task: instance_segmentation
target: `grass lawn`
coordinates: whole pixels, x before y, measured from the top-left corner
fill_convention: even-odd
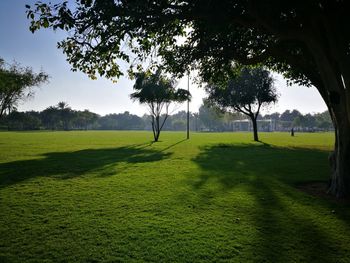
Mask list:
[[[151,132],[42,132],[0,133],[0,262],[236,262],[350,262],[350,205],[312,196],[299,190],[295,186],[300,183],[310,181],[327,181],[329,174],[327,157],[333,143],[333,134],[307,134],[297,133],[293,138],[287,133],[260,133],[262,143],[252,143],[251,133],[203,133],[191,134],[191,140],[183,140],[185,133],[164,132],[160,138],[161,142],[151,144]]]

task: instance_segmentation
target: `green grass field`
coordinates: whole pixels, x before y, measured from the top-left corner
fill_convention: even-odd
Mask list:
[[[306,181],[327,181],[329,174],[327,158],[333,143],[333,134],[307,134],[297,133],[293,138],[287,133],[260,133],[262,143],[252,143],[250,133],[193,133],[190,140],[184,140],[185,133],[162,133],[161,142],[152,144],[150,132],[92,132],[0,132],[0,262],[246,262],[350,262],[350,205],[312,196],[299,190],[295,186]]]

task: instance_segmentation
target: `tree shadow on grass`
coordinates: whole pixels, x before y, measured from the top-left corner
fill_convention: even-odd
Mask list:
[[[187,141],[187,139],[183,139],[166,147],[161,150],[161,152],[167,151],[168,150],[178,145],[179,144],[183,143],[183,142]]]
[[[0,188],[10,185],[33,178],[42,176],[66,179],[77,177],[90,172],[95,172],[102,176],[114,174],[121,171],[113,169],[108,169],[112,166],[114,167],[119,163],[134,164],[138,163],[155,162],[170,157],[172,153],[166,152],[166,153],[146,148],[151,144],[143,144],[141,145],[134,145],[115,148],[87,149],[71,152],[56,152],[46,153],[41,156],[43,158],[28,160],[21,160],[0,164]]]
[[[202,148],[200,154],[192,160],[198,164],[202,171],[200,178],[194,185],[199,187],[207,181],[214,179],[220,182],[223,188],[230,188],[239,183],[245,183],[250,181],[257,176],[261,179],[268,178],[274,178],[289,184],[296,184],[308,181],[327,180],[329,176],[329,169],[327,160],[328,152],[319,150],[296,148],[286,148],[276,147],[266,144],[257,145],[255,144],[242,144],[238,145],[224,144],[216,144],[218,145],[207,146]]]
[[[206,189],[210,189],[211,198],[226,192],[234,194],[235,188],[243,189],[243,195],[254,200],[251,210],[245,215],[248,222],[253,222],[252,226],[257,234],[247,246],[254,258],[249,260],[258,262],[336,262],[346,256],[350,251],[343,242],[343,238],[350,239],[350,234],[341,233],[337,236],[321,221],[325,219],[335,223],[340,222],[349,228],[350,213],[348,207],[338,207],[339,213],[333,215],[331,212],[337,204],[324,200],[318,200],[295,189],[295,185],[301,182],[319,180],[328,180],[329,172],[327,159],[328,153],[324,151],[298,148],[282,148],[263,144],[259,145],[253,144],[240,145],[220,144],[203,147],[200,154],[192,160],[202,169],[199,177],[189,179],[195,191],[198,191],[199,195],[203,202],[208,203]]]

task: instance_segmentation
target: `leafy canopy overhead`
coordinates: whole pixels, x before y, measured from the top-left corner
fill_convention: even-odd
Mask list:
[[[319,84],[321,80],[320,75],[316,68],[306,37],[315,38],[325,36],[319,41],[328,41],[318,24],[327,22],[328,28],[321,29],[341,36],[345,43],[349,43],[350,38],[349,29],[346,25],[347,4],[343,1],[326,1],[320,0],[300,1],[273,1],[235,0],[209,1],[203,0],[166,0],[160,1],[130,0],[77,0],[73,6],[66,1],[53,5],[37,2],[34,7],[27,6],[28,10],[27,15],[32,20],[30,28],[33,32],[42,27],[48,27],[70,31],[69,36],[58,44],[66,55],[74,70],[80,70],[94,78],[97,74],[114,79],[123,74],[117,62],[121,59],[131,63],[136,56],[141,60],[152,54],[159,57],[168,70],[181,75],[191,67],[200,68],[201,77],[205,80],[214,75],[219,77],[229,69],[233,60],[246,64],[263,63],[273,69],[283,73],[288,77],[301,84]]]

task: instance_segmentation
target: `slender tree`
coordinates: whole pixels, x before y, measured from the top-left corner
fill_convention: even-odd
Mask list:
[[[169,107],[172,102],[176,102],[180,103],[190,99],[190,94],[187,90],[181,89],[175,89],[176,84],[174,80],[169,79],[162,75],[159,69],[155,74],[153,74],[142,72],[136,74],[136,79],[134,87],[135,92],[131,94],[131,98],[138,101],[142,104],[146,104],[148,106],[151,117],[152,131],[153,131],[154,141],[157,142],[159,138],[162,129],[169,115]]]
[[[32,87],[39,86],[39,85],[48,81],[48,75],[43,72],[38,73],[34,73],[30,67],[23,67],[16,63],[11,64],[13,65],[6,64],[4,60],[0,58],[0,118],[9,113],[14,109],[16,109],[18,102],[34,95]]]
[[[206,86],[206,90],[209,95],[209,101],[226,111],[234,111],[242,113],[249,117],[251,119],[253,126],[253,135],[254,141],[259,141],[258,134],[257,119],[259,115],[261,108],[262,107],[277,101],[277,94],[273,83],[274,81],[269,72],[261,68],[250,68],[244,67],[239,73],[239,75],[226,81],[216,82],[218,83],[212,83]]]

